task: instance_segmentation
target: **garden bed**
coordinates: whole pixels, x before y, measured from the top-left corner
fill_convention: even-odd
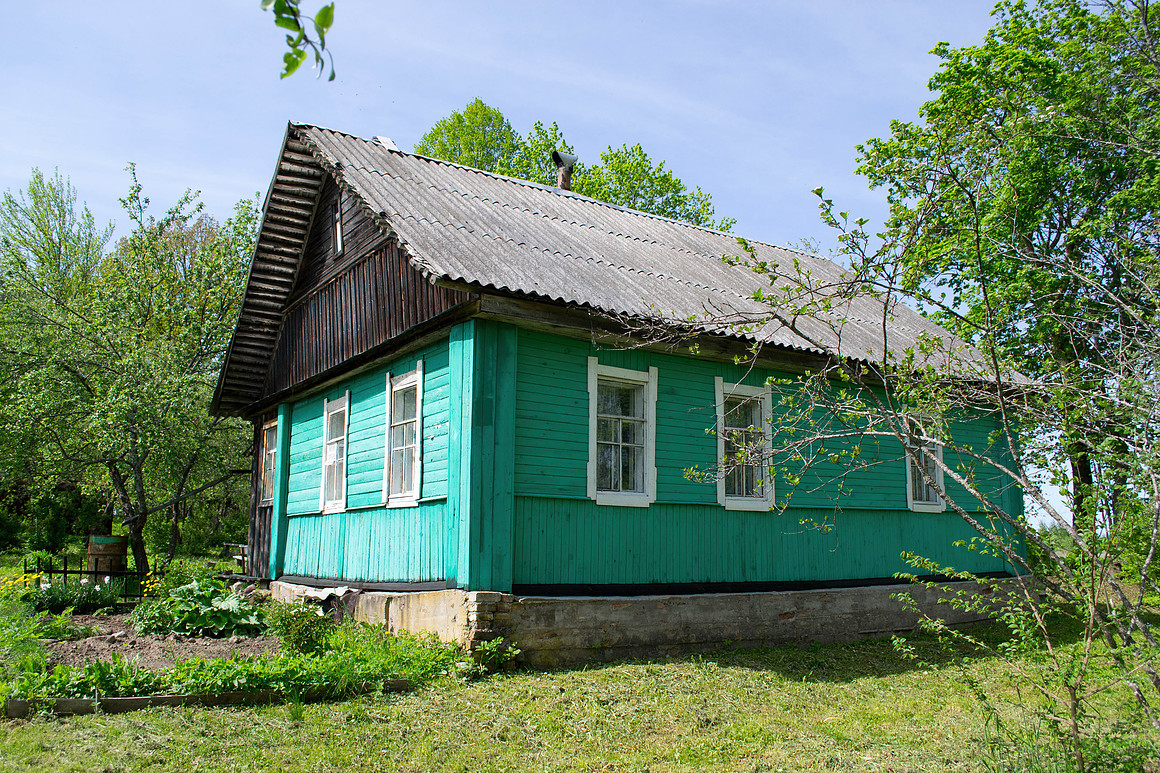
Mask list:
[[[95,635],[74,641],[54,641],[45,643],[50,668],[55,665],[80,666],[96,661],[111,662],[115,653],[141,667],[153,670],[171,667],[180,661],[196,658],[210,659],[219,658],[264,656],[276,653],[281,649],[278,639],[272,636],[216,638],[210,637],[192,637],[174,633],[163,635],[144,635],[136,633],[129,623],[128,613],[104,616],[74,615],[73,619],[76,623],[96,628]]]

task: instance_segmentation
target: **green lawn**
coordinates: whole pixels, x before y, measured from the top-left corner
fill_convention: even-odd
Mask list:
[[[972,675],[999,706],[1018,714],[1016,694],[1003,664],[988,658],[964,664],[945,659],[936,667],[921,667],[899,657],[887,640],[849,645],[733,652],[648,663],[627,663],[548,673],[516,673],[469,683],[447,681],[414,693],[325,704],[238,709],[157,709],[127,714],[11,722],[0,725],[0,769],[20,771],[337,771],[360,770],[441,771],[886,771],[983,770],[984,730],[979,705],[963,684],[963,673]]]

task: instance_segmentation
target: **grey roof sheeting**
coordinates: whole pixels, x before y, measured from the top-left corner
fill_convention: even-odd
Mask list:
[[[866,294],[835,305],[827,320],[803,317],[793,321],[799,333],[774,320],[747,331],[724,329],[713,318],[723,314],[768,321],[768,307],[751,299],[756,289],[769,289],[768,281],[742,265],[727,265],[722,256],[743,254],[735,236],[600,202],[578,194],[385,148],[377,142],[315,126],[292,125],[326,168],[338,171],[345,188],[360,197],[381,223],[393,229],[416,265],[431,277],[595,308],[605,313],[684,320],[694,318],[712,330],[788,348],[879,362],[883,361],[882,302]],[[953,341],[951,335],[905,305],[891,307],[890,348],[897,354],[916,343],[923,332]],[[842,268],[824,258],[750,241],[758,259],[785,266],[796,260],[823,286],[840,281]],[[968,361],[980,356],[971,349]]]
[[[359,199],[383,231],[395,233],[411,262],[433,282],[450,282],[645,319],[695,320],[704,330],[789,349],[880,362],[884,359],[882,302],[866,294],[836,301],[823,320],[816,315],[792,319],[794,329],[770,317],[768,307],[751,299],[755,290],[769,290],[768,281],[742,265],[730,265],[721,258],[743,253],[735,236],[600,202],[578,194],[390,149],[377,142],[310,125],[290,123],[265,205],[258,243],[237,326],[215,394],[212,411],[238,414],[259,400],[280,327],[280,314],[292,290],[324,170],[335,176],[341,186]],[[982,373],[982,356],[906,306],[894,304],[888,324],[889,346],[895,356],[917,343],[922,333],[941,337],[957,350],[953,370],[963,375]],[[787,267],[797,260],[818,288],[839,283],[843,269],[824,258],[750,241],[757,259]],[[722,325],[723,315],[755,320],[754,326],[743,329]]]

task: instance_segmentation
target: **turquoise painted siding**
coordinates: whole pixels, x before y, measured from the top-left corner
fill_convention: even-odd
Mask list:
[[[317,513],[319,509],[319,488],[321,484],[322,423],[323,401],[340,399],[350,390],[351,404],[348,423],[347,473],[347,509],[378,505],[382,502],[385,436],[386,373],[397,375],[413,370],[418,359],[424,360],[423,409],[423,456],[421,494],[423,499],[446,497],[448,473],[448,425],[449,407],[448,348],[446,340],[407,357],[367,372],[294,404],[292,409],[288,509],[290,515]]]
[[[333,579],[385,582],[418,582],[444,579],[444,538],[449,525],[445,504],[440,502],[423,504],[418,507],[389,509],[379,508],[289,518],[283,572],[288,574]]]
[[[951,545],[955,539],[969,540],[974,531],[953,513],[914,514],[907,511],[798,509],[782,513],[709,510],[702,506],[654,504],[648,508],[597,507],[593,501],[527,497],[516,497],[514,584],[594,583],[599,584],[788,581],[819,581],[853,578],[878,578],[913,569],[899,558],[903,548],[950,566],[981,572],[1009,569],[1000,561]],[[827,522],[832,528],[828,532],[800,524],[802,518],[812,518],[818,524]]]
[[[784,513],[727,511],[717,504],[716,483],[692,481],[684,475],[688,467],[712,468],[716,461],[717,439],[708,431],[715,423],[714,377],[760,387],[767,377],[788,375],[727,363],[639,350],[598,350],[589,342],[520,330],[516,393],[515,541],[512,568],[514,583],[609,583],[786,581],[881,577],[909,568],[898,558],[904,549],[955,566],[983,572],[1006,569],[1001,562],[951,546],[955,540],[969,540],[975,532],[953,513],[912,513],[907,509],[905,459],[900,445],[891,438],[865,444],[863,458],[876,463],[854,471],[835,464],[829,481],[826,466],[818,467],[793,491],[784,479],[774,481],[777,498],[790,504]],[[657,501],[647,508],[599,507],[585,496],[588,443],[587,357],[593,355],[603,364],[644,371],[651,366],[658,368],[656,445]],[[956,423],[953,436],[979,450],[989,447],[990,420],[978,419]],[[1016,507],[1020,494],[989,469],[979,471],[980,479],[1001,505]],[[964,491],[948,479],[949,494],[961,502],[967,499]],[[831,524],[829,533],[801,525],[802,520]],[[839,494],[835,478],[843,473],[844,494]],[[947,458],[969,472],[972,464]]]
[[[291,405],[287,502],[288,518],[282,572],[286,574],[349,580],[414,582],[444,579],[450,532],[458,528],[448,503],[449,425],[452,390],[449,375],[449,344],[446,340],[337,384]],[[382,505],[385,438],[387,374],[397,375],[414,370],[418,359],[423,359],[423,461],[421,473],[421,504],[417,507],[387,508]],[[339,399],[350,390],[347,444],[347,512],[322,514],[318,511],[321,480],[323,399]]]

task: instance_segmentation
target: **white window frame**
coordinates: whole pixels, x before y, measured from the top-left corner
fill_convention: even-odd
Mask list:
[[[913,512],[943,512],[947,508],[943,497],[935,493],[936,501],[920,501],[915,499],[913,487],[915,462],[908,447],[906,451],[906,487],[908,507]],[[943,457],[943,445],[934,439],[926,438],[922,440],[924,446],[934,449],[934,455],[937,460],[933,476],[938,490],[944,490],[943,470],[941,464]],[[916,424],[908,424],[908,431],[907,443],[913,447],[912,439],[921,428]]]
[[[725,419],[725,403],[727,398],[740,397],[759,400],[760,421],[764,447],[768,449],[772,447],[771,421],[772,411],[771,390],[767,387],[754,387],[746,385],[726,383],[719,375],[715,380],[715,390],[717,449],[718,466],[724,463],[726,438]],[[765,511],[772,507],[774,496],[774,481],[765,459],[760,462],[760,472],[763,494],[758,497],[726,496],[726,482],[723,470],[719,470],[717,478],[717,502],[727,510],[748,511]]]
[[[418,360],[414,370],[392,377],[390,372],[386,372],[386,405],[384,447],[384,466],[382,492],[382,500],[389,507],[412,507],[417,505],[421,495],[422,470],[423,412],[423,360]],[[395,393],[413,387],[416,391],[416,436],[415,459],[409,491],[394,495],[390,495],[391,457],[391,421],[394,397]]]
[[[333,240],[334,254],[337,256],[342,254],[344,249],[344,239],[342,214],[343,195],[341,189],[337,193],[333,209],[333,231],[332,236]]]
[[[349,457],[349,427],[351,402],[349,389],[341,399],[332,401],[324,399],[323,404],[321,441],[322,447],[319,502],[319,510],[325,513],[341,512],[346,510],[347,469]],[[343,422],[343,459],[341,469],[340,499],[326,501],[327,450],[328,446],[327,433],[330,415],[340,410],[344,411]]]
[[[262,448],[259,485],[259,504],[267,504],[273,502],[277,480],[277,450],[278,444],[277,429],[277,418],[264,423],[261,428]],[[273,447],[267,442],[269,429],[274,429],[274,438]],[[267,482],[271,484],[269,497],[265,497]],[[273,460],[268,470],[266,465],[267,459],[272,458]]]
[[[639,507],[647,507],[656,500],[656,482],[657,478],[655,462],[656,428],[656,409],[658,372],[656,367],[650,367],[646,372],[598,364],[598,358],[589,356],[588,361],[589,424],[587,478],[587,497],[595,501],[597,505]],[[645,411],[644,492],[613,492],[597,490],[597,406],[598,384],[601,379],[619,381],[642,386],[645,390]]]

